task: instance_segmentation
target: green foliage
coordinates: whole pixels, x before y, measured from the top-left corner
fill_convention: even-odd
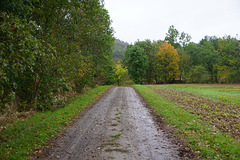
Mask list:
[[[124,62],[125,66],[127,66],[128,72],[131,78],[136,83],[140,83],[141,85],[144,81],[144,77],[146,76],[146,70],[145,70],[148,65],[148,58],[145,54],[144,56],[144,51],[137,45],[129,45],[125,53]]]
[[[107,11],[103,5],[103,1],[95,0],[91,1],[83,0],[41,1],[37,0],[21,1],[13,0],[1,2],[0,22],[1,20],[0,65],[0,111],[4,113],[12,106],[18,106],[18,111],[27,110],[31,108],[42,110],[48,109],[50,105],[58,104],[62,104],[64,96],[67,92],[81,92],[87,85],[94,86],[97,84],[105,84],[112,77],[108,74],[113,72],[113,67],[111,56],[112,56],[113,36],[113,30],[110,26],[111,22]]]
[[[67,106],[54,112],[49,111],[42,113],[38,113],[34,114],[31,118],[27,119],[24,121],[20,120],[12,124],[7,124],[5,129],[0,132],[0,138],[1,136],[0,143],[1,143],[0,150],[0,157],[4,159],[29,159],[29,154],[40,148],[47,143],[48,140],[57,135],[58,131],[59,131],[65,126],[71,122],[73,117],[75,116],[88,105],[93,102],[99,95],[103,94],[106,90],[110,88],[110,86],[102,86],[91,90],[83,94],[78,97],[73,99]]]
[[[177,48],[177,52],[179,53],[179,59],[180,57],[179,64],[179,73],[180,71],[179,79],[182,80],[186,78],[186,74],[189,72],[191,63],[190,59],[190,55],[189,53],[184,50],[186,49],[179,47],[181,48]]]
[[[208,79],[212,82],[221,83],[239,83],[239,69],[240,64],[239,63],[240,61],[239,56],[240,58],[239,41],[235,38],[233,38],[229,36],[221,38],[205,36],[205,38],[200,41],[199,44],[190,43],[186,48],[186,52],[190,54],[190,60],[191,66],[198,66],[200,65],[206,68],[210,75],[210,79]]]
[[[201,66],[194,66],[189,72],[187,76],[187,82],[192,83],[204,83],[208,82],[209,78],[209,74],[205,68]]]
[[[1,85],[1,110],[3,110],[5,105],[11,105],[7,103],[17,99],[21,103],[32,104],[34,100],[42,99],[46,95],[50,95],[51,90],[45,86],[48,85],[53,85],[54,79],[51,75],[55,69],[50,65],[56,60],[55,55],[55,50],[49,43],[47,47],[43,45],[43,41],[40,40],[34,35],[37,29],[37,25],[32,21],[27,22],[22,22],[19,18],[15,17],[11,14],[2,13],[1,18],[2,19],[1,26],[1,41],[0,45],[1,49],[0,51],[1,55],[1,76],[3,76],[0,81]],[[18,110],[25,110],[26,105],[23,106],[20,104]],[[39,89],[43,89],[45,93],[40,92],[36,95]]]
[[[229,73],[229,78],[231,83],[239,83],[240,81],[240,69],[238,70],[232,70],[230,74]]]
[[[181,33],[176,29],[175,29],[173,25],[171,25],[168,30],[168,33],[166,33],[166,37],[165,37],[164,41],[166,41],[176,48],[183,47],[184,47],[190,42],[191,38],[192,37],[188,34],[184,32],[181,32]]]
[[[124,79],[127,75],[127,69],[124,68],[120,65],[116,65],[114,70],[115,70],[114,78],[118,85],[120,86],[123,82]]]
[[[155,42],[151,42],[150,40],[147,40],[143,41],[138,41],[134,44],[138,46],[143,50],[145,56],[146,55],[148,58],[148,64],[146,68],[145,69],[146,72],[145,81],[150,84],[151,83],[153,83],[155,78],[156,78],[156,66],[155,61],[157,54],[156,55],[159,46],[162,42],[161,41]]]
[[[142,49],[143,53],[148,59],[144,71],[145,77],[144,75],[141,81],[148,84],[155,83],[159,83],[163,82],[172,83],[178,82],[183,83],[188,79],[188,82],[201,83],[240,83],[240,41],[235,38],[228,36],[221,38],[206,36],[198,43],[190,42],[191,36],[184,32],[180,32],[171,25],[168,30],[168,32],[166,35],[165,40],[173,46],[178,51],[179,57],[178,66],[179,70],[177,74],[171,73],[173,76],[169,79],[167,69],[167,62],[165,62],[158,57],[157,54],[159,47],[163,42],[162,40],[152,42],[148,39],[144,41],[136,41],[133,46],[137,46]],[[204,79],[193,78],[195,74]],[[205,68],[206,72],[202,70],[198,67],[201,66]],[[124,60],[126,66],[131,65],[126,63],[126,57]],[[201,76],[199,75],[204,74]]]
[[[176,29],[175,29],[173,25],[171,25],[168,30],[168,33],[166,33],[165,41],[166,41],[172,45],[176,48],[177,48],[179,44],[178,45],[177,40],[179,36],[179,31]]]

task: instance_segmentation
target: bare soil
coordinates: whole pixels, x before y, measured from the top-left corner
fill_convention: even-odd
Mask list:
[[[145,103],[135,91],[135,90],[129,87],[114,87],[81,117],[62,137],[57,139],[54,146],[46,152],[44,158],[38,158],[41,159],[81,160],[94,159],[98,160],[113,159],[120,160],[124,159],[131,160],[139,159],[148,160],[163,160],[186,159],[192,159],[186,153],[186,156],[182,150],[183,147],[174,138],[170,138],[168,133],[165,132],[162,128],[162,124],[156,121],[150,109],[146,107]]]
[[[195,114],[199,116],[201,119],[209,121],[213,127],[231,135],[235,138],[240,142],[240,107],[235,105],[229,104],[223,102],[215,101],[211,99],[204,97],[185,92],[172,89],[151,86],[147,86],[151,89],[165,98],[174,102],[181,106],[183,109],[188,110],[191,114]]]

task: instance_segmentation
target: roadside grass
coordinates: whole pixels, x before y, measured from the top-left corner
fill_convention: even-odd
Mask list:
[[[212,159],[240,159],[240,143],[230,135],[222,132],[210,126],[208,121],[204,121],[199,118],[195,115],[191,114],[182,108],[176,105],[176,103],[167,100],[162,97],[158,94],[153,91],[149,88],[145,86],[137,85],[132,86],[139,92],[148,103],[150,105],[153,107],[157,114],[161,115],[164,121],[169,124],[175,128],[176,132],[181,138],[185,139],[191,148],[193,150],[203,158]]]
[[[1,142],[0,151],[0,159],[30,159],[29,154],[36,153],[36,150],[43,146],[47,144],[48,140],[52,138],[57,136],[58,132],[65,126],[71,122],[74,116],[75,116],[82,110],[87,106],[94,102],[96,98],[97,98],[112,86],[100,86],[93,89],[81,95],[73,100],[65,107],[58,110],[54,112],[50,111],[44,112],[39,112],[35,114],[30,118],[23,121],[18,121],[11,124],[7,124],[5,129],[0,132],[0,144]]]
[[[190,93],[174,89],[167,88],[165,87],[161,87],[161,85],[156,86],[148,85],[147,87],[154,91],[156,93],[162,96],[163,98],[174,102],[182,108],[192,114],[196,115],[200,118],[205,121],[212,122],[208,125],[214,126],[221,131],[225,133],[231,134],[233,137],[240,140],[240,108],[235,105],[229,104],[227,103],[214,100],[205,97]]]
[[[228,84],[186,84],[172,84],[170,85],[159,85],[159,86],[168,88],[175,89],[199,95],[205,96],[212,99],[227,103],[239,106],[240,108],[240,85],[238,84],[232,84],[234,85]]]

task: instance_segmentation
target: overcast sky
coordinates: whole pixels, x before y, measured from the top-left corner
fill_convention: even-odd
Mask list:
[[[240,39],[240,0],[105,0],[105,7],[109,12],[112,21],[112,26],[115,32],[115,37],[127,42],[132,43],[138,40],[143,40],[147,39],[154,40],[162,40],[164,39],[170,25],[173,25],[179,32],[183,31],[191,35],[192,39],[191,41],[198,43],[205,35],[221,37],[225,35],[230,35],[234,37],[238,34],[238,39]]]

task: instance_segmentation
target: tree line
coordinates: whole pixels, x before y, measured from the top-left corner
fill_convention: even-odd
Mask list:
[[[46,110],[53,105],[61,105],[65,102],[67,95],[73,92],[79,93],[87,86],[110,84],[114,83],[114,64],[112,60],[112,47],[114,43],[113,30],[110,26],[111,22],[108,12],[104,7],[104,2],[101,0],[53,0],[49,1],[37,0],[20,1],[18,0],[6,0],[0,2],[0,64],[0,112],[3,113],[16,106],[19,111],[31,109]]]
[[[112,57],[115,58],[119,59],[123,59],[125,50],[126,50],[126,48],[129,44],[126,42],[122,41],[118,39],[115,39],[113,49],[113,53]]]
[[[123,65],[128,69],[128,73],[135,83],[145,84],[158,83],[189,83],[240,83],[240,41],[235,38],[230,36],[226,36],[222,38],[218,38],[215,36],[206,36],[198,43],[190,42],[192,37],[188,34],[183,32],[180,33],[174,26],[170,26],[164,40],[154,41],[147,40],[143,41],[138,41],[132,44],[127,47],[123,61]]]

